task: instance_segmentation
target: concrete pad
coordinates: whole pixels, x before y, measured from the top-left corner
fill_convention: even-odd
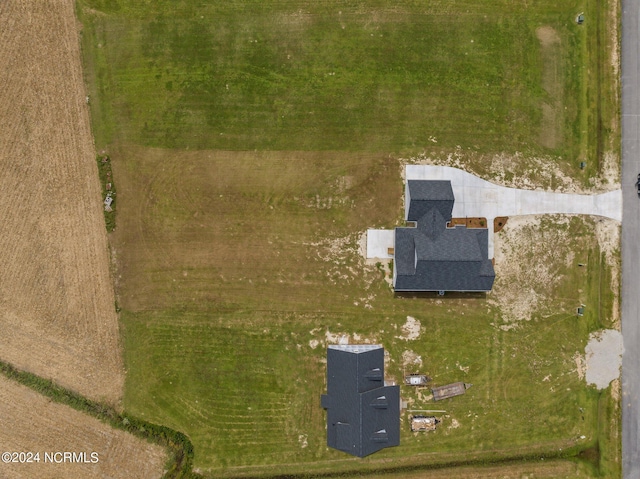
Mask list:
[[[585,357],[587,365],[586,378],[587,384],[594,384],[600,390],[607,388],[612,380],[619,378],[622,361],[622,355],[624,350],[622,334],[616,330],[603,330],[591,334],[589,342],[585,349]]]
[[[388,248],[394,248],[394,239],[395,230],[383,230],[369,229],[367,232],[367,244],[366,259],[392,259],[393,255],[388,254]]]
[[[499,216],[509,216],[547,214],[573,214],[602,216],[622,221],[622,191],[618,190],[596,195],[588,195],[557,193],[535,190],[527,190],[510,188],[494,184],[457,168],[431,165],[406,165],[406,180],[450,180],[455,198],[452,217],[483,217],[487,219],[487,225],[491,228],[494,219]],[[493,258],[493,232],[489,233],[489,258]]]
[[[453,213],[454,217],[488,217],[536,214],[579,214],[603,216],[622,221],[622,203],[621,190],[595,195],[556,193],[537,190],[527,190],[510,188],[494,184],[459,169],[445,166],[421,165],[407,165],[406,170],[406,178],[410,180],[416,179],[435,180],[451,180],[455,200]]]

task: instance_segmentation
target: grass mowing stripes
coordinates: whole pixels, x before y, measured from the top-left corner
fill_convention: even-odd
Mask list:
[[[430,335],[430,341],[408,344],[385,334],[380,340],[389,349],[391,362],[388,373],[398,379],[402,373],[401,354],[409,347],[430,365],[424,368],[438,385],[461,379],[475,383],[465,396],[435,405],[420,399],[414,391],[402,391],[416,409],[445,409],[442,428],[437,434],[420,436],[409,433],[403,422],[401,447],[383,451],[359,463],[325,447],[324,416],[318,404],[324,381],[323,347],[312,349],[308,342],[320,338],[309,329],[315,324],[327,324],[328,318],[306,318],[291,313],[292,323],[282,325],[280,314],[256,320],[257,313],[237,313],[225,318],[218,314],[165,312],[124,314],[128,376],[125,406],[138,416],[184,431],[195,443],[195,466],[218,475],[234,476],[250,465],[257,473],[272,470],[295,472],[378,468],[389,459],[425,464],[471,460],[491,462],[510,455],[543,453],[556,450],[580,450],[580,434],[594,440],[598,395],[584,388],[576,376],[568,373],[574,346],[538,337],[553,330],[564,338],[576,336],[574,316],[533,323],[520,333],[494,332],[486,327],[486,319],[475,315]],[[362,318],[340,316],[343,326],[361,324]],[[419,316],[430,331],[438,325]],[[555,375],[547,384],[542,380],[549,374]],[[463,322],[468,335],[458,332]],[[264,327],[268,323],[281,323],[276,327]],[[340,331],[335,323],[328,328]]]
[[[172,161],[179,152],[136,147],[119,151],[114,167],[120,194],[120,224],[114,239],[124,273],[120,298],[127,370],[125,406],[135,414],[182,431],[194,441],[196,467],[217,477],[254,474],[373,470],[389,460],[411,465],[496,460],[520,454],[572,453],[597,441],[597,404],[601,395],[584,385],[576,373],[575,355],[583,350],[590,332],[607,325],[613,295],[595,273],[602,267],[591,221],[575,218],[560,224],[550,217],[522,238],[523,244],[553,241],[555,262],[549,268],[558,285],[538,292],[550,300],[543,313],[511,330],[502,330],[501,311],[485,299],[453,299],[445,301],[394,298],[376,267],[364,268],[357,254],[358,235],[352,231],[370,224],[392,224],[400,209],[401,184],[391,180],[394,162],[361,156],[356,167],[348,167],[340,155],[320,161],[300,153],[195,152],[181,155],[182,162]],[[416,367],[432,376],[437,386],[461,379],[474,384],[466,395],[441,405],[447,416],[436,435],[414,436],[403,427],[402,445],[357,462],[325,447],[324,414],[318,402],[324,387],[324,344],[341,334],[383,344],[389,353],[388,375],[399,381],[404,372],[402,355],[408,350],[421,357],[424,365]],[[419,340],[409,342],[400,337],[407,315],[420,320],[423,329]],[[416,409],[432,409],[425,392],[402,391]],[[574,312],[581,301],[589,305],[579,321]],[[537,261],[551,261],[549,256],[530,257],[532,271]]]
[[[136,244],[120,255],[125,285],[121,298],[127,372],[125,402],[127,409],[144,418],[185,432],[195,444],[195,466],[216,476],[235,476],[250,470],[255,474],[342,471],[377,468],[389,460],[416,465],[463,461],[492,461],[518,454],[542,454],[586,448],[596,440],[598,393],[586,387],[575,372],[575,354],[584,350],[588,333],[605,325],[613,296],[591,272],[603,267],[590,222],[577,217],[559,226],[554,219],[542,220],[539,233],[529,232],[523,243],[567,238],[554,246],[553,276],[560,279],[549,297],[545,312],[511,330],[501,330],[501,312],[485,299],[453,299],[445,301],[394,298],[376,267],[366,268],[359,262],[353,226],[390,222],[398,214],[401,185],[389,179],[392,167],[377,158],[362,159],[357,168],[339,168],[340,158],[322,161],[283,159],[282,154],[193,152],[173,169],[174,152],[137,148],[120,154],[121,163],[114,163],[116,177],[134,164],[137,172],[119,180],[121,218],[116,245]],[[447,410],[442,428],[434,435],[413,436],[403,425],[402,445],[358,462],[325,447],[324,413],[318,403],[324,388],[324,344],[340,333],[383,344],[390,355],[386,374],[399,382],[404,372],[403,354],[409,350],[423,359],[418,369],[432,376],[436,385],[461,380],[475,384],[466,395],[436,406]],[[407,315],[420,320],[423,329],[419,340],[409,341],[400,338]],[[405,389],[402,394],[417,409],[433,409],[426,392]],[[583,302],[591,303],[580,320],[575,317],[575,306]],[[568,266],[565,259],[573,252],[581,252]],[[602,314],[592,301],[601,296]],[[589,264],[586,269],[575,266],[580,260]],[[559,227],[566,235],[553,235]]]
[[[552,271],[563,279],[550,299],[555,310],[509,331],[500,329],[500,310],[485,300],[425,301],[393,298],[375,269],[363,270],[356,253],[359,234],[368,226],[394,226],[399,220],[402,189],[394,156],[429,151],[444,155],[455,149],[484,160],[495,153],[521,154],[524,169],[529,157],[545,157],[565,172],[576,173],[577,160],[593,156],[594,146],[593,86],[583,65],[592,65],[589,22],[581,29],[574,24],[576,11],[594,11],[595,2],[515,4],[509,1],[366,2],[304,1],[155,2],[151,5],[113,0],[80,0],[78,11],[85,26],[83,46],[88,65],[96,143],[110,151],[120,194],[118,230],[112,238],[118,255],[127,375],[125,405],[140,416],[184,431],[195,443],[195,466],[219,476],[379,470],[387,461],[408,466],[500,460],[506,457],[569,456],[596,443],[599,395],[576,378],[574,355],[583,350],[589,332],[606,325],[613,296],[597,280],[561,263]],[[461,379],[475,384],[465,396],[447,402],[445,423],[436,435],[415,436],[403,429],[403,445],[358,462],[324,446],[324,414],[318,405],[324,382],[323,345],[338,333],[382,343],[389,352],[388,373],[399,380],[403,375],[402,355],[409,350],[423,358],[423,368],[440,384]],[[587,225],[563,247],[586,254],[590,272],[603,267]],[[408,342],[398,337],[409,314],[423,323],[421,340]],[[573,316],[574,301],[601,300],[580,321]],[[414,390],[405,393],[417,406],[431,405]],[[597,162],[589,161],[583,180],[587,184]],[[551,39],[544,48],[540,28]]]
[[[95,15],[85,8],[85,20],[91,27],[90,48],[99,66],[96,83],[111,118],[100,118],[106,143],[117,139],[150,146],[228,149],[291,150],[362,150],[391,153],[420,151],[436,139],[440,148],[468,147],[479,152],[514,151],[557,155],[560,161],[580,156],[582,136],[577,125],[582,119],[582,97],[570,94],[560,96],[566,110],[558,127],[562,140],[552,149],[539,145],[539,131],[543,126],[542,106],[550,94],[541,87],[541,53],[535,30],[541,26],[551,26],[562,40],[556,45],[564,62],[556,80],[559,91],[584,91],[581,74],[571,74],[572,55],[580,51],[585,38],[573,22],[575,6],[544,2],[523,9],[499,2],[454,5],[448,2],[402,2],[393,6],[383,3],[363,7],[336,2],[225,2],[225,6],[159,2],[145,10],[117,3],[85,2],[106,10],[110,15]]]

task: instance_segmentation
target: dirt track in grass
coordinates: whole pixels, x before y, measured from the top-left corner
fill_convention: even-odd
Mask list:
[[[2,171],[0,177],[2,233],[0,243],[0,358],[18,367],[55,381],[88,397],[117,404],[122,395],[124,377],[105,230],[95,156],[82,73],[79,40],[79,24],[75,17],[73,0],[9,0],[0,3],[0,57],[4,60],[0,75],[0,164]]]

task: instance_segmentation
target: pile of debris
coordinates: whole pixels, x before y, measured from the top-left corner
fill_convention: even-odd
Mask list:
[[[436,425],[441,422],[433,416],[415,415],[411,415],[410,418],[411,432],[419,432],[436,431]]]
[[[113,201],[112,193],[110,192],[108,192],[105,198],[104,203],[104,208],[106,212],[111,212],[112,210],[111,205]]]
[[[421,374],[416,373],[410,374],[405,376],[404,381],[405,379],[405,385],[412,386],[425,386],[431,381],[431,377]]]
[[[104,191],[106,191],[106,195],[104,201],[104,208],[105,212],[112,212],[113,210],[112,204],[114,200],[115,190],[113,187],[112,179],[111,175],[112,175],[110,163],[109,164],[110,159],[108,155],[101,156],[99,158],[100,168],[102,172],[101,175],[106,175],[106,179]]]

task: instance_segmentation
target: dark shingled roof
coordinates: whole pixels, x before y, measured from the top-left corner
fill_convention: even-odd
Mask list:
[[[450,181],[409,180],[409,192],[411,199],[408,216],[414,211],[420,210],[421,215],[417,220],[417,228],[395,228],[394,291],[490,291],[495,277],[492,261],[488,259],[488,229],[467,229],[464,225],[446,229],[446,221],[450,220],[453,206],[453,195]],[[442,213],[442,201],[450,202],[449,217]],[[418,203],[420,207],[414,207],[414,201]]]
[[[412,221],[420,221],[423,216],[434,208],[441,214],[445,221],[450,221],[454,202],[454,196],[450,181],[436,181],[408,180],[408,194],[410,201],[407,220]]]
[[[364,457],[384,448],[399,445],[400,431],[399,386],[384,386],[384,349],[378,345],[330,345],[327,350],[327,394],[321,397],[322,406],[327,410],[327,445],[331,447],[359,457]]]
[[[408,180],[409,191],[412,199],[417,201],[426,200],[431,201],[435,200],[454,201],[454,196],[450,180]]]

